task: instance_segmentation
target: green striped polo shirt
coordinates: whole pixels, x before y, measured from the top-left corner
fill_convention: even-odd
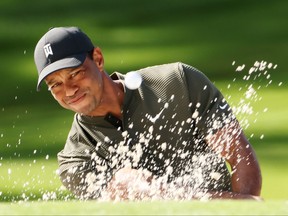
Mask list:
[[[135,71],[142,76],[141,86],[135,90],[125,89],[125,95],[122,110],[123,117],[121,121],[109,114],[104,117],[90,117],[76,114],[64,148],[58,155],[60,177],[65,186],[80,197],[95,198],[99,197],[103,188],[116,170],[128,164],[132,167],[138,169],[145,169],[151,172],[156,176],[167,176],[167,181],[172,181],[182,176],[190,176],[188,184],[198,190],[230,190],[230,175],[223,159],[209,149],[204,139],[207,135],[212,134],[227,123],[227,119],[234,118],[230,108],[219,91],[203,73],[188,65],[181,63],[167,64],[149,67]],[[116,72],[110,78],[124,82],[125,75]],[[217,178],[213,178],[214,173],[218,173]]]

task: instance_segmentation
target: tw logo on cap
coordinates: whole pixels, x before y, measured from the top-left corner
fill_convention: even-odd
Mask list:
[[[49,44],[47,44],[43,47],[46,58],[50,55],[53,55],[53,51],[52,50],[50,42]]]

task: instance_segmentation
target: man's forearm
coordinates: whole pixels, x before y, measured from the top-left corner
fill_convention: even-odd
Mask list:
[[[261,171],[254,151],[251,145],[245,136],[242,130],[237,122],[236,122],[220,130],[215,134],[207,138],[207,142],[210,147],[217,153],[223,157],[228,162],[232,169],[231,178],[232,191],[236,194],[235,196],[240,198],[243,195],[236,195],[239,194],[244,194],[255,196],[260,196],[262,182]]]
[[[260,196],[261,189],[262,183],[261,170],[254,151],[252,147],[248,142],[242,132],[239,137],[239,142],[248,144],[245,146],[239,144],[237,149],[234,153],[234,157],[230,160],[230,164],[232,169],[232,175],[231,179],[232,187],[232,191],[236,193],[244,194],[248,194],[256,196]]]
[[[261,172],[258,164],[257,161],[253,160],[253,158],[247,159],[246,161],[246,159],[240,162],[234,166],[232,173],[231,181],[232,185],[232,191],[236,193],[244,194],[248,194],[256,196],[260,196],[261,190],[262,181]],[[252,168],[248,169],[247,166]]]
[[[255,196],[250,194],[245,194],[233,192],[225,191],[221,192],[217,191],[218,192],[213,191],[208,193],[209,197],[209,198],[214,199],[245,199],[258,200],[258,201],[262,200],[259,196]]]

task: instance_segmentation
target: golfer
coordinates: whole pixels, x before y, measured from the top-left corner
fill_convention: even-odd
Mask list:
[[[181,199],[180,200],[208,198],[249,199],[259,199],[261,188],[261,175],[260,168],[255,155],[230,107],[218,90],[203,73],[188,65],[180,62],[154,66],[135,71],[138,83],[141,77],[140,84],[131,90],[125,86],[125,75],[117,72],[113,73],[109,76],[104,67],[104,57],[100,48],[94,45],[86,34],[76,27],[57,27],[49,30],[37,43],[34,54],[34,59],[39,74],[37,87],[39,91],[44,80],[55,100],[64,108],[75,112],[74,120],[63,150],[58,153],[59,171],[60,178],[64,186],[81,199],[97,199],[106,198],[114,200]]]

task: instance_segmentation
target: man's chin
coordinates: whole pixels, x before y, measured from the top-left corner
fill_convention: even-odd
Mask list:
[[[92,115],[92,111],[93,111],[92,107],[88,106],[84,107],[78,108],[80,107],[72,109],[71,110],[79,114],[84,115],[90,116]]]

